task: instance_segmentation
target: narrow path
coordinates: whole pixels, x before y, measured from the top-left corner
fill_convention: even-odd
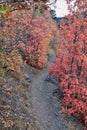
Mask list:
[[[37,74],[36,75],[32,80],[31,87],[31,96],[32,108],[35,118],[36,122],[35,120],[36,126],[39,128],[36,130],[83,130],[82,126],[81,125],[75,118],[66,116],[66,115],[61,112],[61,102],[59,101],[57,96],[53,95],[53,93],[57,87],[56,83],[49,82],[47,81],[47,77],[49,77],[49,75],[47,71],[47,68],[41,71]],[[52,49],[51,52],[50,56],[51,56],[49,61],[51,61],[48,64],[54,60],[55,54]]]
[[[37,77],[38,78],[35,78],[32,84],[32,91],[31,89],[32,95],[32,99],[33,111],[36,117],[36,121],[37,125],[41,126],[40,127],[40,130],[61,130],[61,125],[63,129],[64,130],[69,130],[66,127],[65,123],[61,119],[61,104],[57,102],[57,97],[53,97],[52,92],[53,94],[53,92],[57,87],[54,85],[50,83],[47,83],[44,81],[47,76],[48,75],[47,70],[45,70],[41,72]],[[57,110],[59,110],[58,112],[57,114]]]

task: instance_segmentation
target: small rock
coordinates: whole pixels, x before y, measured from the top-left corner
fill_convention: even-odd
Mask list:
[[[27,74],[25,74],[25,79],[29,82],[31,82],[31,77]]]
[[[56,85],[58,85],[58,81],[54,75],[48,75],[44,81],[46,81],[52,83]]]

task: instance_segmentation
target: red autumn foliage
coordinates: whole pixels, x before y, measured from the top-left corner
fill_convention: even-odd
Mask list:
[[[78,13],[76,12],[80,13],[84,11],[86,11],[87,5],[87,1],[83,0],[65,0],[67,1],[69,10],[73,13]],[[72,5],[72,3],[73,3],[73,4]]]
[[[57,78],[60,82],[59,86],[64,96],[63,101],[63,112],[74,115],[76,117],[82,122],[84,123],[85,127],[86,130],[87,128],[87,17],[86,17],[82,14],[86,12],[85,11],[79,13],[78,16],[74,13],[73,15],[69,15],[65,21],[62,21],[60,28],[60,33],[61,41],[60,47],[57,51],[57,57],[55,63],[51,66],[49,68],[49,73],[55,74]],[[78,1],[77,3],[79,4]],[[87,3],[86,4],[87,6]],[[80,6],[79,7],[80,9]]]
[[[44,14],[42,14],[42,15],[38,13],[38,15],[36,14],[26,12],[29,14],[24,13],[26,14],[23,13],[22,18],[23,16],[23,20],[19,22],[23,22],[21,23],[23,24],[28,28],[27,33],[29,37],[28,38],[25,48],[22,49],[23,53],[24,53],[24,57],[27,63],[28,63],[33,66],[38,68],[42,68],[46,65],[47,61],[47,56],[49,49],[50,42],[53,37],[54,37],[53,34],[54,33],[58,31],[56,28],[55,22],[54,24],[48,12],[49,11],[44,12]],[[21,47],[20,45],[19,49]]]
[[[53,33],[57,34],[55,33],[58,31],[56,27],[56,24],[53,22],[49,12],[47,11],[43,11],[43,14],[40,13],[40,10],[39,10],[36,12],[33,11],[33,9],[29,11],[25,10],[17,11],[12,12],[11,17],[5,24],[7,24],[1,29],[3,29],[2,38],[5,44],[3,47],[9,48],[11,49],[17,47],[22,51],[24,58],[26,61],[26,62],[35,67],[42,68],[46,65],[47,60],[47,56],[49,49],[50,42],[53,37],[54,37]],[[10,39],[10,43],[9,41]]]
[[[47,56],[49,49],[50,40],[53,38],[52,33],[52,31],[56,31],[56,29],[54,25],[51,25],[53,24],[49,22],[51,21],[47,21],[46,18],[42,17],[44,18],[39,19],[39,16],[37,19],[32,21],[33,25],[32,37],[31,35],[30,38],[24,52],[25,52],[25,58],[27,62],[33,66],[37,67],[42,68],[46,65],[47,61]]]

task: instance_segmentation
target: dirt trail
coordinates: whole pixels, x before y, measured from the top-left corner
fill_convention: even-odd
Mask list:
[[[50,76],[47,71],[47,68],[43,69],[45,70],[40,71],[32,78],[31,87],[31,94],[32,110],[33,112],[35,117],[35,121],[36,125],[38,128],[37,130],[83,130],[83,128],[79,122],[79,121],[72,117],[69,117],[61,112],[61,104],[60,100],[57,99],[60,98],[60,92],[58,98],[57,95],[53,95],[53,93],[57,88],[57,83],[55,79],[56,78],[50,77]],[[52,62],[54,61],[55,55],[54,51],[52,50],[51,49],[49,56],[50,57],[49,60],[48,65]]]
[[[35,78],[32,84],[31,92],[32,94],[32,103],[34,115],[36,116],[36,122],[39,127],[40,125],[40,130],[61,130],[61,126],[63,126],[63,129],[66,130],[67,130],[66,125],[64,121],[62,121],[61,116],[61,104],[57,102],[57,97],[53,96],[53,92],[57,87],[54,85],[50,83],[48,83],[44,81],[47,76],[48,75],[47,70],[42,71],[38,76],[37,74],[37,78]],[[57,109],[59,110],[57,114]]]

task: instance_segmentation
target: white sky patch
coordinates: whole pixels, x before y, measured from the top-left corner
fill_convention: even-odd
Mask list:
[[[57,0],[56,4],[50,6],[51,8],[52,9],[56,11],[56,17],[63,17],[68,14],[69,14],[68,6],[67,5],[66,0]]]
[[[56,4],[56,10],[55,8],[56,12],[56,16],[59,17],[63,17],[68,14],[69,14],[68,8],[67,4],[65,0],[58,0]]]

